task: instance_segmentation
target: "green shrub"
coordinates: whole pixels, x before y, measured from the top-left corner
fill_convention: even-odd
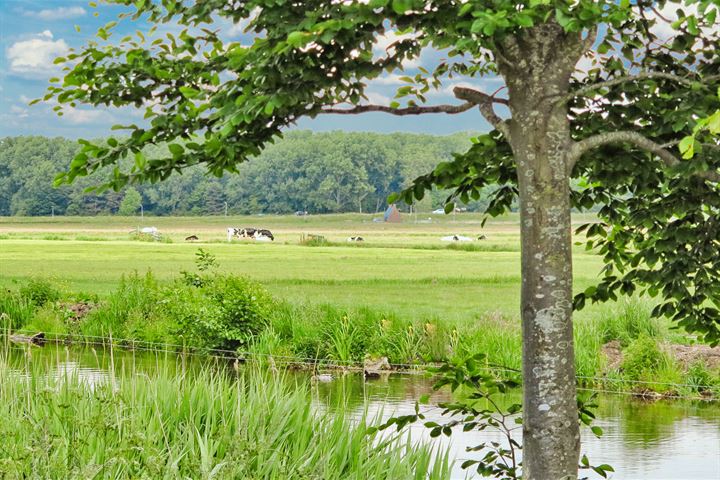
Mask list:
[[[337,308],[331,305],[322,305],[316,308],[317,319],[320,323],[320,329],[321,339],[319,355],[334,360],[341,362],[362,361],[368,351],[369,347],[374,343],[375,329],[377,321],[375,312],[368,309],[349,310]]]
[[[243,277],[216,275],[198,287],[190,286],[182,282],[177,282],[165,291],[162,307],[165,314],[169,314],[177,323],[184,339],[191,345],[208,348],[235,349],[247,346],[252,336],[258,334],[267,326],[270,312],[274,302],[269,293],[258,283]]]
[[[42,306],[48,303],[57,301],[60,297],[60,292],[49,280],[41,278],[33,278],[20,288],[19,292],[21,296],[31,303],[37,306]]]
[[[320,235],[308,234],[310,235],[302,235],[300,242],[300,245],[312,247],[325,246],[330,246],[331,244],[324,236]]]
[[[625,377],[631,380],[638,380],[646,378],[650,376],[659,369],[664,361],[664,355],[659,348],[657,342],[653,339],[647,336],[642,336],[630,344],[624,351],[623,356],[622,367]]]
[[[298,305],[280,301],[275,304],[270,316],[270,323],[272,328],[279,336],[290,344],[294,356],[304,359],[311,359],[317,357],[321,349],[321,322],[317,321],[321,313],[318,307],[304,304]]]
[[[711,392],[719,387],[720,383],[716,377],[714,377],[703,361],[696,361],[689,365],[685,378],[685,382],[683,383],[690,385],[690,391],[697,393]]]

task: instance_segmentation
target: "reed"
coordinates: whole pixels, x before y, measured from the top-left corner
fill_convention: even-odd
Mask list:
[[[298,479],[302,478],[343,479],[448,479],[451,466],[446,451],[435,450],[427,444],[415,443],[407,436],[370,434],[369,428],[377,419],[365,417],[352,421],[343,410],[320,411],[315,407],[308,386],[298,380],[251,370],[243,375],[206,368],[192,374],[161,367],[151,374],[140,374],[114,364],[107,377],[90,381],[74,370],[54,376],[46,376],[47,366],[37,366],[29,355],[15,362],[0,353],[0,439],[0,478],[209,478]]]

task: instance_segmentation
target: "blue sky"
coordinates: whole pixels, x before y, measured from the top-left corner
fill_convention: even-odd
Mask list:
[[[62,72],[52,63],[52,59],[65,53],[68,48],[79,47],[93,37],[97,28],[117,18],[123,7],[100,5],[97,9],[90,7],[86,1],[68,0],[0,0],[0,137],[11,135],[39,135],[90,138],[108,135],[113,124],[140,123],[143,112],[131,108],[119,109],[92,108],[85,106],[66,112],[63,117],[57,117],[52,111],[52,105],[40,103],[29,107],[28,101],[43,96],[48,83],[48,79]],[[487,130],[488,126],[477,111],[471,111],[458,115],[435,114],[418,117],[399,117],[378,113],[350,116],[328,115],[300,121],[296,128],[318,130],[335,130],[387,132],[402,131],[443,134],[471,130]],[[389,104],[399,84],[396,76],[386,76],[371,85],[368,91],[372,103]],[[127,20],[122,21],[115,31],[116,38],[137,29],[148,30],[149,24]],[[453,86],[449,85],[445,90],[433,93],[430,103],[458,103],[448,93]],[[241,38],[242,34],[231,24],[219,26],[226,29],[228,38]],[[441,55],[436,52],[430,52],[421,57],[418,63],[431,64]],[[486,82],[475,82],[473,86],[486,91],[497,88],[492,79]],[[80,26],[80,32],[76,32],[75,25]]]

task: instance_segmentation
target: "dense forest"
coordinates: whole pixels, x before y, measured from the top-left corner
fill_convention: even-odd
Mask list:
[[[121,192],[85,193],[87,188],[102,180],[98,177],[80,178],[74,185],[55,188],[51,184],[56,174],[66,169],[78,147],[74,140],[36,136],[7,137],[0,140],[0,215],[60,215],[137,214],[141,207],[145,213],[160,215],[216,215],[225,213],[234,214],[310,212],[315,213],[354,212],[377,212],[385,208],[387,195],[409,184],[412,179],[430,171],[438,162],[450,160],[453,152],[464,152],[470,144],[468,133],[443,136],[397,133],[393,134],[293,131],[251,161],[240,165],[238,174],[225,174],[221,179],[207,174],[202,166],[193,167],[156,185],[134,185]],[[443,192],[434,192],[418,207],[422,211],[438,208],[446,196]],[[468,208],[479,209],[485,203],[481,200]],[[145,154],[152,159],[153,151]]]

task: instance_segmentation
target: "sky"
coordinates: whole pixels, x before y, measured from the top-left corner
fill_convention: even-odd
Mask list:
[[[111,125],[132,123],[141,124],[144,111],[128,107],[121,109],[83,107],[67,110],[61,118],[52,112],[53,104],[41,103],[29,107],[28,102],[44,95],[50,78],[61,75],[60,67],[52,63],[53,59],[66,53],[69,48],[78,48],[93,38],[97,28],[115,19],[126,7],[103,5],[93,8],[86,1],[70,0],[0,0],[0,136],[31,135],[60,136],[71,138],[95,138],[111,134]],[[399,131],[438,134],[447,134],[460,131],[486,131],[489,127],[476,110],[455,115],[435,114],[416,117],[399,117],[381,113],[371,113],[353,116],[341,115],[324,115],[314,119],[302,119],[295,128],[323,131],[331,130],[368,131],[387,133]],[[370,84],[367,93],[372,103],[388,105],[400,83],[397,75],[386,75]],[[152,26],[146,22],[123,19],[115,30],[114,37],[119,38],[138,29],[146,31]],[[454,82],[429,95],[429,103],[460,103],[450,95]],[[219,27],[226,39],[252,41],[236,25],[220,23]],[[409,72],[421,65],[429,66],[443,56],[437,52],[427,52],[409,67]],[[460,82],[487,92],[494,91],[499,85],[496,78],[486,81]],[[378,47],[387,46],[391,39],[382,39]]]

